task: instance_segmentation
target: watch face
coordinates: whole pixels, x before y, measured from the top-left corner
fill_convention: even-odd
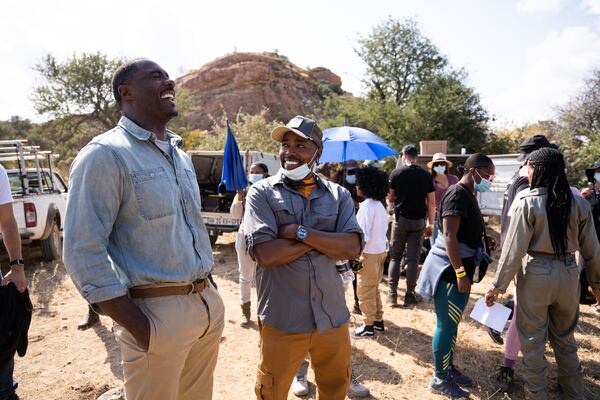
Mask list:
[[[306,229],[304,228],[299,228],[296,235],[298,239],[299,240],[303,240],[307,237],[308,233]]]

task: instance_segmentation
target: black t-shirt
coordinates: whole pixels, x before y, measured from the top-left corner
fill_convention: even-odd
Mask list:
[[[457,235],[458,242],[473,248],[481,247],[484,229],[484,224],[476,198],[470,191],[459,184],[449,187],[443,197],[442,200],[439,213],[441,219],[448,216],[460,216],[460,223]],[[473,282],[473,276],[476,269],[473,257],[462,259],[463,265],[471,282]],[[447,282],[456,283],[456,277],[452,266],[449,266],[442,275],[442,279]],[[443,224],[440,223],[440,231],[443,232]]]
[[[435,191],[432,176],[424,169],[416,165],[399,167],[393,171],[390,177],[390,188],[394,190],[396,198],[395,203],[395,214],[397,218],[400,215],[408,219],[424,219],[427,214],[427,205],[426,200],[427,194]]]
[[[510,218],[508,214],[514,200],[519,192],[528,188],[529,184],[528,177],[523,177],[519,175],[519,171],[518,170],[513,178],[513,183],[509,185],[505,193],[502,210],[501,217],[501,243],[503,243],[510,223]]]

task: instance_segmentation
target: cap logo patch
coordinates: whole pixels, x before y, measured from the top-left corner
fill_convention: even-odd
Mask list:
[[[292,120],[291,119],[287,125],[288,128],[292,128],[296,129],[300,127],[303,121],[303,119],[302,118],[294,117]]]

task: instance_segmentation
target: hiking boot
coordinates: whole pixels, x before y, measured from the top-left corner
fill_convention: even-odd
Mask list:
[[[355,337],[370,337],[374,336],[374,326],[372,325],[364,325],[364,324],[355,330]]]
[[[83,320],[78,324],[77,328],[80,330],[86,330],[90,328],[96,324],[100,321],[99,316],[91,307],[92,306],[88,306],[88,313],[84,320]]]
[[[502,366],[500,369],[499,375],[496,380],[499,388],[504,392],[509,393],[513,391],[514,387],[514,370],[509,367]]]
[[[309,391],[309,387],[306,375],[297,375],[294,379],[292,385],[292,391],[295,396],[300,397],[308,395]]]
[[[404,304],[405,308],[407,306],[419,304],[421,301],[420,297],[413,291],[405,293]]]
[[[348,389],[348,395],[352,397],[356,397],[358,398],[365,397],[370,395],[370,393],[369,389],[365,386],[359,383],[357,379],[352,379],[351,384]]]
[[[469,387],[473,385],[473,380],[469,377],[460,372],[454,365],[451,365],[447,376],[460,386],[463,387]]]
[[[351,311],[355,314],[361,315],[362,313],[358,302],[355,302],[354,304],[353,311]]]
[[[430,385],[430,389],[432,393],[440,394],[452,399],[464,399],[469,398],[469,392],[464,390],[448,376],[445,380],[434,376],[431,381]]]
[[[395,294],[389,294],[387,297],[387,303],[393,308],[398,308],[399,306],[398,302],[397,301],[397,295]]]
[[[248,302],[242,303],[241,306],[243,316],[245,319],[245,323],[250,323],[251,319],[251,303],[250,301]]]
[[[383,332],[385,329],[384,325],[384,321],[382,320],[375,320],[373,326],[374,330],[377,331]]]
[[[496,344],[503,345],[504,343],[501,333],[493,329],[488,327],[487,330],[488,333],[490,337]]]

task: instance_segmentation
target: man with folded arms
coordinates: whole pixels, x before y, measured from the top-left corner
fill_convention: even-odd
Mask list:
[[[127,400],[195,400],[212,398],[213,377],[224,320],[224,306],[220,295],[207,278],[213,267],[213,259],[208,235],[202,220],[199,189],[191,160],[180,147],[182,139],[165,128],[168,121],[176,115],[174,83],[160,66],[151,61],[141,59],[127,63],[118,68],[113,77],[113,93],[123,116],[115,128],[93,139],[78,155],[71,168],[69,193],[64,233],[64,262],[73,282],[86,300],[114,320],[114,332],[121,349],[125,392]]]
[[[252,185],[247,194],[244,227],[249,254],[256,260],[258,268],[256,274],[261,356],[255,390],[258,399],[285,400],[295,373],[308,353],[314,370],[319,399],[340,400],[346,397],[351,378],[351,349],[348,326],[349,313],[345,302],[343,285],[336,268],[336,260],[356,259],[360,254],[363,241],[360,228],[356,220],[353,202],[349,192],[341,186],[321,179],[312,170],[322,152],[322,134],[315,121],[298,115],[286,125],[275,128],[270,136],[280,143],[280,155],[281,168],[276,175]]]

